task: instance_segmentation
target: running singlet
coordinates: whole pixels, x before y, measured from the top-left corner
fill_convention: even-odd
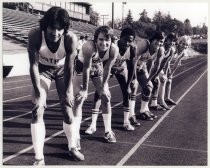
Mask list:
[[[146,66],[147,62],[151,60],[155,60],[157,56],[157,52],[156,52],[152,55],[151,56],[148,49],[147,52],[143,53],[137,63],[137,69],[143,69],[148,68]]]
[[[110,47],[106,52],[103,57],[104,58],[100,58],[99,55],[97,48],[96,46],[96,52],[93,53],[92,58],[92,67],[96,65],[101,64],[105,61],[109,59],[110,50],[111,46]],[[79,52],[78,58],[83,64],[84,60],[83,52]]]
[[[125,67],[126,66],[126,62],[125,61],[130,59],[130,47],[128,47],[126,51],[122,57],[120,53],[119,53],[113,66],[113,68],[120,68],[121,69]]]
[[[45,40],[44,33],[43,31],[42,34],[42,42],[39,52],[40,57],[39,58],[39,62],[44,65],[52,66],[56,67],[54,66],[59,66],[64,65],[66,53],[64,45],[64,36],[61,37],[60,43],[58,48],[56,52],[54,53],[51,52],[48,47]]]

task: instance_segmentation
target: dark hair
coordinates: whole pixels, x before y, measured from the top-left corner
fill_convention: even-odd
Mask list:
[[[81,40],[85,38],[84,37],[82,34],[80,37]]]
[[[40,21],[40,29],[46,31],[46,30],[48,26],[53,27],[57,23],[64,29],[64,33],[67,33],[69,28],[70,22],[70,18],[68,12],[66,10],[59,7],[51,7],[44,15],[42,19]]]
[[[86,41],[88,39],[88,35],[85,35],[84,39],[85,37]]]
[[[101,33],[104,34],[105,37],[108,38],[112,38],[113,34],[113,29],[111,27],[107,26],[102,26],[98,28],[97,28],[94,35],[94,42],[96,42],[99,34]]]
[[[169,33],[166,37],[165,41],[169,39],[170,40],[174,42],[176,42],[178,40],[178,36],[174,33]]]
[[[125,36],[133,36],[135,40],[135,38],[136,34],[134,30],[130,28],[124,28],[121,33],[120,38],[124,37]]]
[[[150,43],[154,41],[155,40],[161,40],[165,38],[165,33],[161,31],[156,31],[153,36],[149,39]]]

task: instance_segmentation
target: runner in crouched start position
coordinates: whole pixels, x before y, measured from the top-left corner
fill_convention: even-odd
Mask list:
[[[113,31],[110,27],[106,26],[100,26],[95,32],[93,41],[88,41],[83,45],[82,50],[78,58],[83,64],[83,85],[81,90],[76,97],[76,110],[82,117],[82,108],[84,101],[87,98],[88,92],[89,77],[91,79],[96,89],[99,100],[94,102],[93,112],[99,109],[98,106],[102,105],[102,112],[103,120],[105,128],[105,133],[104,137],[107,142],[111,143],[115,143],[116,139],[115,135],[112,130],[111,125],[111,114],[112,116],[111,107],[111,102],[110,104],[111,95],[108,84],[108,80],[110,76],[111,69],[119,53],[119,50],[117,46],[111,42],[111,38],[113,35]],[[91,120],[95,120],[94,116]]]
[[[166,89],[165,94],[166,92],[165,101],[168,105],[176,105],[176,102],[170,98],[171,88],[173,75],[179,65],[180,62],[182,58],[184,58],[187,54],[186,52],[189,47],[191,44],[191,38],[189,36],[185,35],[178,38],[178,43],[176,48],[176,52],[174,57],[175,59],[175,61],[173,65],[169,70],[167,74],[168,80],[166,84]]]
[[[129,105],[129,97],[130,99],[129,94],[130,87],[128,84],[131,82],[132,78],[132,73],[134,68],[135,58],[136,47],[133,42],[134,42],[135,38],[135,32],[130,28],[126,28],[121,31],[120,39],[115,43],[118,45],[119,49],[119,54],[111,70],[111,74],[114,75],[117,79],[120,85],[122,91],[123,97],[123,105],[124,119],[123,126],[124,130],[128,131],[132,131],[136,128],[133,126],[139,126],[140,124],[136,119],[134,115],[131,115]],[[93,134],[96,130],[96,125],[98,116],[100,109],[100,104],[99,97],[96,91],[94,99],[94,102],[98,104],[97,109],[93,109],[92,114],[92,121],[89,127],[85,132],[85,133],[89,134]],[[129,120],[130,117],[130,122]]]
[[[136,71],[134,71],[134,76],[136,76],[136,78],[139,84],[142,88],[142,93],[141,104],[140,113],[136,117],[145,120],[150,120],[150,121],[158,117],[152,113],[149,109],[149,102],[150,100],[153,87],[151,80],[155,80],[158,74],[157,73],[164,55],[164,49],[162,46],[164,42],[165,38],[164,33],[162,32],[155,32],[155,34],[148,40],[150,41],[143,39],[139,40],[136,42],[137,46],[137,52],[136,52],[138,57],[136,62],[137,66]],[[134,112],[135,104],[135,99],[138,86],[135,79],[131,83],[132,88],[131,97],[134,97],[132,103],[131,107]]]
[[[73,64],[76,53],[77,39],[76,35],[68,30],[69,26],[70,18],[66,10],[59,7],[52,7],[46,12],[44,16],[40,21],[40,27],[31,29],[28,36],[28,50],[30,65],[30,70],[31,80],[34,88],[33,93],[33,99],[34,107],[32,111],[32,118],[31,129],[32,141],[35,153],[35,161],[34,165],[45,165],[43,148],[44,148],[45,133],[46,133],[43,117],[46,106],[47,93],[48,93],[52,80],[55,80],[56,86],[64,116],[63,128],[67,138],[68,142],[69,154],[76,160],[84,160],[84,155],[77,150],[76,145],[75,118],[72,109],[74,105],[74,98],[72,80],[73,68]]]
[[[160,73],[159,75],[160,81],[159,98],[159,102],[160,106],[168,110],[170,109],[165,101],[165,92],[168,87],[166,87],[166,82],[171,79],[168,79],[168,74],[171,70],[170,63],[174,56],[176,51],[176,47],[175,45],[178,39],[177,35],[175,33],[171,33],[169,34],[168,34],[165,40],[164,45],[165,51],[165,55],[163,61],[161,62]],[[175,105],[175,103],[172,99],[171,102],[172,103],[168,105]]]

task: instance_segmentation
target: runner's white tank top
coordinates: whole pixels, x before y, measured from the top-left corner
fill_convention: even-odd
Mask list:
[[[153,55],[150,55],[149,50],[149,49],[144,53],[143,53],[138,61],[137,65],[138,69],[145,69],[146,67],[147,62],[150,60],[155,60],[157,56],[158,51],[157,53],[156,51]]]
[[[102,57],[104,58],[100,58],[99,55],[97,47],[96,48],[96,52],[93,53],[92,58],[92,66],[96,64],[101,63],[109,59],[109,56],[111,45],[107,51],[106,51],[104,56]],[[84,59],[83,52],[79,52],[78,59],[82,62],[84,62]]]
[[[121,67],[127,64],[126,63],[125,61],[128,60],[130,60],[130,48],[129,46],[123,56],[119,53],[113,66],[113,67],[118,68],[116,67]]]
[[[65,52],[64,40],[64,36],[61,37],[60,43],[58,48],[56,52],[54,53],[51,52],[48,47],[45,40],[44,32],[42,30],[42,42],[39,52],[40,57],[39,58],[39,62],[44,65],[53,66],[59,66],[64,65],[65,61],[66,51]]]

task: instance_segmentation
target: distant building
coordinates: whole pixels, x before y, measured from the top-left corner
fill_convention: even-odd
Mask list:
[[[4,2],[3,5],[3,7],[19,10],[24,10],[24,11],[36,14],[43,15],[47,10],[53,6],[58,6],[63,8],[67,10],[72,20],[86,22],[90,22],[90,6],[92,6],[93,5],[87,2],[37,2],[17,3],[19,2],[12,3],[8,2]],[[22,9],[23,8],[25,9]]]

